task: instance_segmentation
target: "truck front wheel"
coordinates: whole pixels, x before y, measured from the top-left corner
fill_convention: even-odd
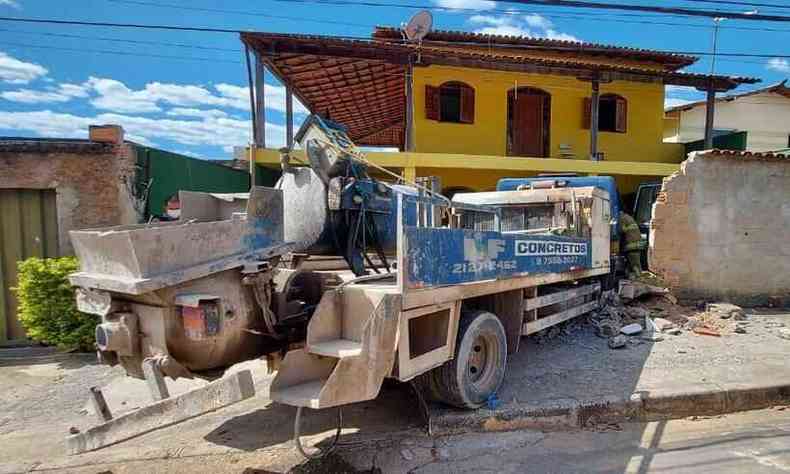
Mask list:
[[[434,395],[445,403],[461,408],[477,408],[483,405],[500,387],[504,379],[507,354],[507,345],[504,327],[494,314],[483,310],[462,314],[459,326],[454,359],[433,370],[428,374]]]

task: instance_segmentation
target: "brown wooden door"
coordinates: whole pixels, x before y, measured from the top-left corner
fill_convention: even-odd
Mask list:
[[[519,92],[517,99],[512,100],[511,145],[510,155],[518,156],[541,157],[546,156],[544,122],[544,110],[546,103],[545,95],[523,92]]]

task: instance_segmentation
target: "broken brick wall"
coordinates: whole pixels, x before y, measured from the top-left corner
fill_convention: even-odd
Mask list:
[[[129,187],[134,179],[136,154],[133,144],[123,143],[107,146],[105,151],[62,150],[50,152],[47,143],[37,150],[13,150],[9,145],[0,151],[0,188],[27,189],[55,189],[58,227],[58,244],[61,255],[74,254],[68,232],[71,230],[137,223],[139,218]]]
[[[663,277],[678,297],[689,300],[722,300],[748,306],[790,302],[790,156],[715,152],[695,152],[681,166],[681,170],[664,180],[662,190],[653,209],[649,254],[651,270]]]

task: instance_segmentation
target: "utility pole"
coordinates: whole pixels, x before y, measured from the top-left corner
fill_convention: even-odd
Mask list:
[[[718,37],[721,20],[722,21],[726,19],[722,17],[717,17],[713,19],[714,25],[713,39],[713,43],[711,61],[711,67],[710,74],[713,75],[715,74],[716,59],[718,44]]]

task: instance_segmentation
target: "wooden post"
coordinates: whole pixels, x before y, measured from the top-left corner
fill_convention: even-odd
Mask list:
[[[404,151],[415,151],[414,140],[414,108],[413,85],[413,68],[410,62],[405,69],[406,107],[404,146]]]
[[[293,95],[292,90],[290,86],[286,85],[286,142],[286,146],[290,149],[293,144]]]
[[[257,125],[257,105],[255,99],[255,83],[253,75],[248,46],[245,45],[245,58],[248,80],[248,85],[253,139],[252,143],[248,143],[250,184],[250,190],[254,187],[256,183],[254,155],[256,155],[255,150],[255,143],[257,143],[258,126]]]
[[[265,125],[266,121],[265,114],[265,73],[266,67],[260,56],[256,52],[255,57],[255,112],[257,129],[255,135],[255,146],[261,148],[265,148],[266,144],[265,131]]]
[[[704,134],[704,149],[713,149],[713,132],[715,116],[715,90],[712,85],[709,85],[707,90],[706,107],[705,136]]]
[[[591,97],[590,126],[590,158],[593,162],[598,160],[598,140],[599,118],[599,114],[600,84],[598,79],[594,79],[591,81],[592,91]]]

